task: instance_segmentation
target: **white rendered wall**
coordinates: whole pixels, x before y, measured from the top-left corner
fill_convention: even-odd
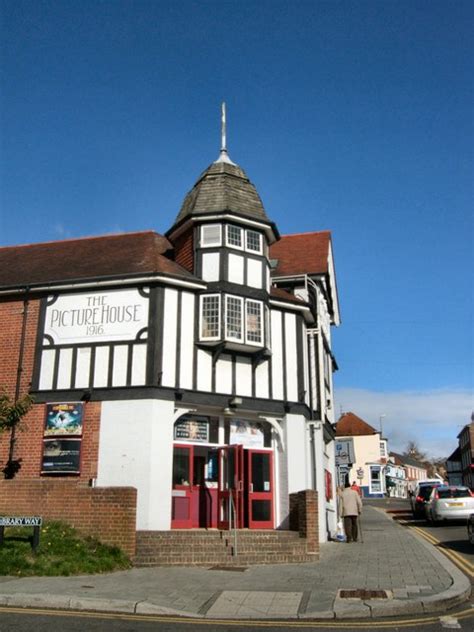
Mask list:
[[[244,264],[245,260],[243,256],[230,253],[228,256],[228,278],[229,282],[231,282],[242,285],[244,282]]]
[[[287,458],[288,494],[305,490],[309,487],[307,479],[306,466],[306,446],[307,442],[306,431],[306,419],[301,415],[291,414],[287,414],[282,423],[284,431],[285,443]]]
[[[297,351],[296,328],[296,316],[291,313],[286,313],[284,321],[285,326],[286,364],[287,397],[288,401],[298,401],[298,364]],[[303,358],[300,358],[300,362],[303,362]]]
[[[219,253],[204,253],[202,256],[202,277],[204,281],[211,282],[218,281],[219,279],[220,257]]]
[[[164,312],[163,335],[163,357],[165,360],[163,363],[162,386],[175,387],[176,369],[176,347],[177,325],[177,306],[178,294],[177,290],[166,288],[164,295]]]
[[[247,261],[247,285],[251,287],[258,288],[262,288],[262,262],[258,260],[250,259],[250,257]]]
[[[154,400],[103,401],[101,416],[99,442],[98,474],[96,482],[98,486],[131,486],[137,488],[137,530],[168,530],[171,526],[171,505],[174,403],[169,401]]]
[[[194,323],[195,298],[194,294],[187,292],[182,292],[181,317],[181,334],[180,347],[181,351],[180,366],[180,375],[179,384],[181,388],[186,388],[191,389],[193,385],[193,375]]]
[[[274,399],[279,400],[283,400],[283,375],[282,366],[283,362],[282,343],[282,313],[275,310],[271,310],[271,331],[272,367],[271,373],[273,396]]]

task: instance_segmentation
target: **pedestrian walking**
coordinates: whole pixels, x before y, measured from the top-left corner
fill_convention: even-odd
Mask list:
[[[356,542],[358,538],[358,518],[362,510],[362,503],[359,494],[355,490],[351,488],[350,483],[346,482],[344,491],[343,491],[341,496],[342,504],[342,513],[344,520],[344,527],[346,534],[347,542]]]
[[[351,488],[356,491],[359,495],[359,496],[363,495],[361,493],[361,490],[359,486],[356,482],[357,481],[353,481]]]

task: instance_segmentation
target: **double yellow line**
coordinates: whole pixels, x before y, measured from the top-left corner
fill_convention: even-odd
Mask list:
[[[414,530],[426,540],[441,550],[443,554],[453,561],[463,572],[471,578],[474,578],[474,565],[464,558],[458,553],[452,550],[447,546],[432,535],[419,527],[411,526]]]

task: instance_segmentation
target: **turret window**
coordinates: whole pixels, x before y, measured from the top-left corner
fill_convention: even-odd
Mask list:
[[[201,247],[216,247],[221,246],[222,241],[221,230],[221,224],[205,224],[201,226]]]
[[[262,252],[262,235],[256,231],[250,230],[246,230],[246,250],[253,252],[260,253]]]
[[[240,227],[233,225],[227,225],[227,233],[226,237],[227,241],[226,242],[228,246],[234,247],[239,249],[243,249],[242,236],[243,231]]]

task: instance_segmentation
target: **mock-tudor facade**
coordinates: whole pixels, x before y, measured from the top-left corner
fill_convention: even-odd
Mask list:
[[[323,542],[336,527],[332,374],[336,366],[331,350],[331,325],[339,325],[339,310],[330,233],[320,232],[280,236],[274,223],[268,219],[258,193],[241,168],[230,161],[225,150],[195,182],[166,237],[150,231],[0,248],[0,331],[1,353],[0,383],[13,396],[30,392],[36,401],[22,432],[0,436],[0,459],[3,465],[11,454],[22,463],[15,480],[46,481],[49,486],[75,483],[95,489],[134,488],[136,492],[136,529],[144,531],[205,528],[228,528],[230,523],[248,529],[287,529],[290,521],[290,495],[310,488],[318,492],[319,540]]]

